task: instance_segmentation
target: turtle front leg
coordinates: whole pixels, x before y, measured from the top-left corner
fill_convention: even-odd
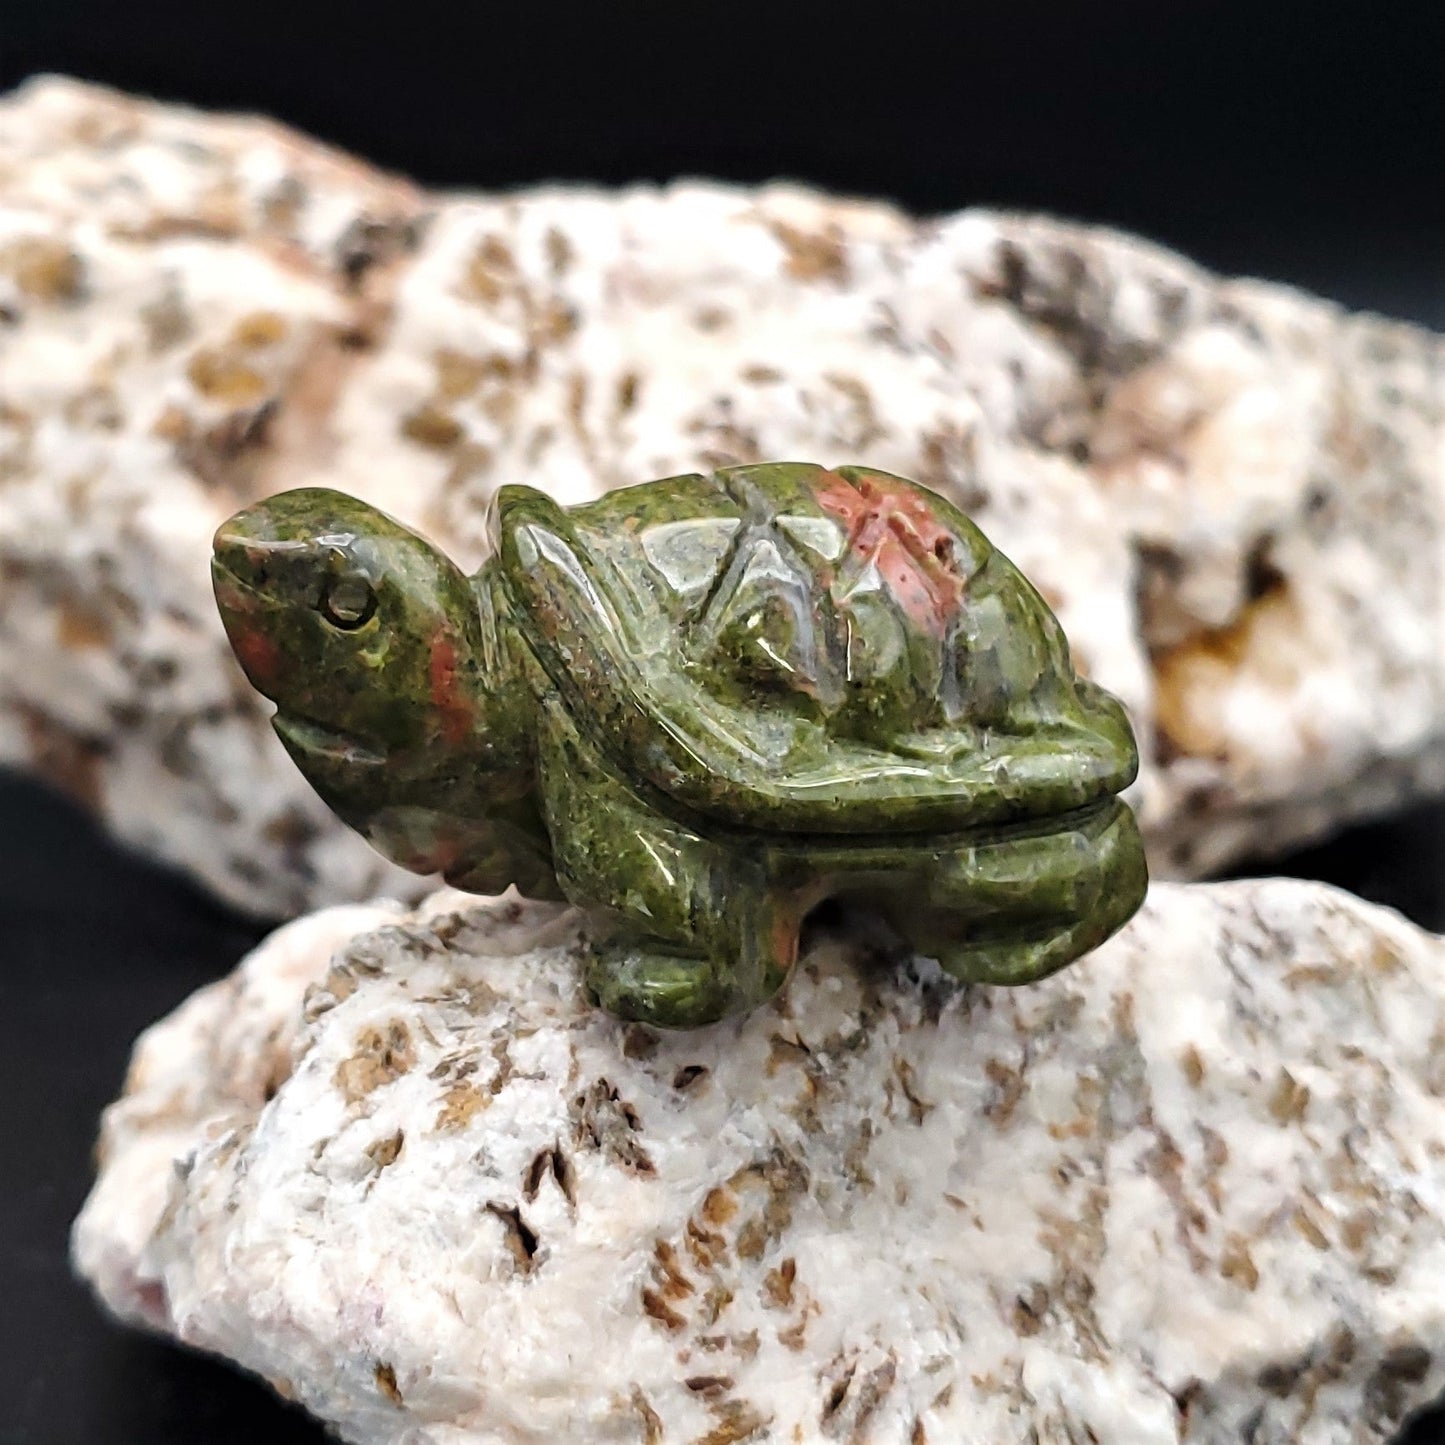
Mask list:
[[[768,883],[766,858],[701,836],[650,809],[602,764],[559,710],[547,718],[543,750],[543,801],[558,880],[567,897],[589,909],[595,925],[587,983],[600,1004],[615,1015],[663,1028],[696,1028],[765,1002],[782,986],[796,958],[801,919],[788,896]]]
[[[669,941],[645,936],[632,940],[620,937],[594,942],[587,976],[588,990],[597,1003],[615,1016],[666,1029],[704,1027],[728,1015],[736,1007],[712,960],[689,958],[658,951]]]

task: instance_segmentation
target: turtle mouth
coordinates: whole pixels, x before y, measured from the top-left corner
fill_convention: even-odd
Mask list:
[[[361,766],[381,766],[387,762],[387,754],[383,749],[356,734],[331,724],[290,712],[279,712],[272,718],[272,727],[290,753],[311,758],[323,756],[336,762]]]

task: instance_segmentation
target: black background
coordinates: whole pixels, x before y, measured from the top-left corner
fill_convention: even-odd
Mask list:
[[[52,69],[195,104],[267,112],[422,180],[495,189],[554,178],[612,182],[698,174],[750,181],[785,175],[934,212],[976,203],[1035,208],[1131,227],[1215,267],[1296,282],[1346,302],[1445,327],[1445,7],[1432,4],[1167,3],[1151,0],[834,4],[677,1],[344,6],[0,0],[0,87]],[[0,778],[0,1170],[0,1443],[16,1445],[227,1445],[321,1441],[319,1430],[228,1370],[108,1325],[66,1270],[64,1233],[88,1186],[95,1115],[118,1087],[134,1033],[229,966],[263,929],[208,902],[187,884],[116,850],[71,808],[29,783]],[[1335,881],[1445,930],[1445,807],[1426,805],[1285,861],[1279,870]],[[1445,1440],[1445,1423],[1423,1420],[1410,1445]]]

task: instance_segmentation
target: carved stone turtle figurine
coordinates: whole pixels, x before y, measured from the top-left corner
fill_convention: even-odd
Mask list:
[[[319,488],[280,494],[234,516],[215,535],[214,587],[229,638],[250,682],[278,705],[273,725],[294,761],[329,805],[391,860],[475,892],[566,896],[593,915],[589,987],[613,1013],[663,1027],[700,1026],[770,998],[789,976],[804,919],[822,900],[839,896],[878,911],[913,945],[959,979],[1015,985],[1043,977],[1100,943],[1134,913],[1147,887],[1143,850],[1132,813],[1115,795],[1136,776],[1136,745],[1120,703],[1074,671],[1061,627],[1037,592],[960,511],[924,487],[866,468],[773,463],[652,481],[567,510],[527,486],[501,488],[489,519],[493,554],[470,579],[423,538],[358,500]]]

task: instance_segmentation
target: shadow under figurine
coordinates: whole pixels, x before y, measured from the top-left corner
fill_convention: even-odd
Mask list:
[[[274,729],[324,801],[389,859],[478,893],[521,892],[583,904],[595,921],[588,985],[607,1010],[662,1027],[695,1027],[767,1001],[788,978],[805,915],[828,897],[863,902],[957,979],[1010,985],[1039,979],[1098,945],[1135,912],[1147,887],[1143,849],[1132,813],[1115,795],[1136,776],[1137,747],[1120,703],[1074,672],[1061,626],[1035,590],[960,511],[926,488],[869,468],[770,463],[651,482],[566,510],[530,487],[501,488],[491,513],[492,557],[470,578],[424,539],[363,502],[323,488],[283,493],[241,512],[217,531],[212,575],[225,630],[250,682],[278,705]]]

